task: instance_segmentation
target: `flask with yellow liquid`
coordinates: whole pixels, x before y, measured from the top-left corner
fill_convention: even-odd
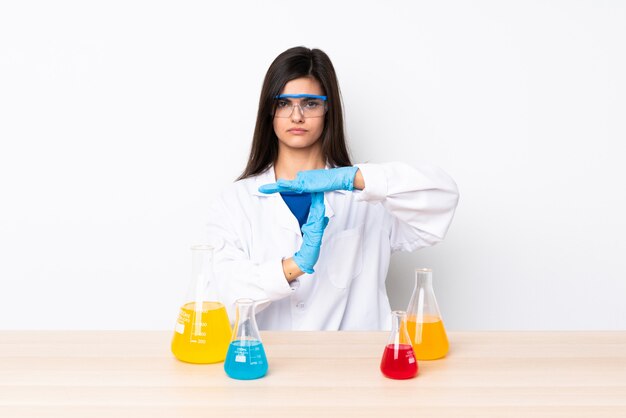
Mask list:
[[[213,247],[206,245],[197,245],[192,247],[192,279],[186,299],[181,308],[176,324],[171,346],[173,354],[181,361],[192,363],[216,363],[224,361],[228,350],[232,332],[226,310],[223,304],[209,298],[210,285],[213,281],[214,276],[213,267]]]
[[[415,269],[415,286],[407,310],[407,328],[416,358],[419,360],[432,360],[442,358],[448,353],[449,347],[449,343],[440,312],[436,300],[432,284],[432,269]]]

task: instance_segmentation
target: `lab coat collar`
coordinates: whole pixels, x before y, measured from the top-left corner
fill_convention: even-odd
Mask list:
[[[254,190],[252,190],[252,194],[256,196],[267,197],[275,196],[276,194],[271,195],[265,194],[259,191],[259,187],[265,184],[276,183],[274,168],[272,166],[265,171],[255,176],[254,181],[255,179],[254,186]]]

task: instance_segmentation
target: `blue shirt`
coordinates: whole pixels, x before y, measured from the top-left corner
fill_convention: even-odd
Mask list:
[[[283,199],[291,211],[298,221],[301,229],[305,222],[306,223],[308,216],[311,204],[311,193],[280,192],[280,194]]]

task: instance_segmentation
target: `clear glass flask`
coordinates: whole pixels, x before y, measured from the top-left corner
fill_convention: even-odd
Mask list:
[[[172,352],[179,360],[191,363],[215,363],[224,361],[231,336],[231,329],[226,310],[223,304],[211,299],[209,294],[210,286],[214,279],[213,264],[213,247],[206,245],[196,245],[191,247],[192,253],[192,280],[177,320],[171,346]]]
[[[238,299],[236,302],[236,323],[224,365],[225,372],[230,377],[236,379],[245,380],[256,379],[264,376],[268,370],[268,364],[264,348],[262,344],[255,317],[255,310],[256,304],[254,300],[250,299]]]
[[[418,365],[406,327],[406,312],[402,311],[392,311],[392,328],[391,333],[383,354],[380,367],[381,371],[386,377],[394,379],[409,379],[415,377],[418,372]]]
[[[415,286],[407,310],[407,327],[409,336],[412,343],[417,360],[431,360],[444,357],[448,353],[449,347],[449,343],[442,319],[435,296],[432,284],[432,269],[423,268],[415,270]]]

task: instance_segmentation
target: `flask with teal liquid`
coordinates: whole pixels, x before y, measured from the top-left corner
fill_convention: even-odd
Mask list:
[[[268,364],[264,348],[259,333],[255,317],[255,301],[251,299],[238,299],[236,302],[236,322],[231,341],[226,357],[224,368],[227,375],[233,379],[248,380],[264,377],[268,370]]]

